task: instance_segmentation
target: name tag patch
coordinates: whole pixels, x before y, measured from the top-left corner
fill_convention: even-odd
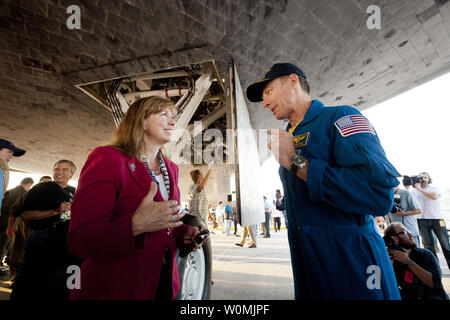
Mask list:
[[[372,126],[368,120],[364,116],[360,115],[349,115],[341,118],[336,121],[335,125],[342,137],[346,137],[354,134],[363,133],[370,133],[376,135],[374,130]]]

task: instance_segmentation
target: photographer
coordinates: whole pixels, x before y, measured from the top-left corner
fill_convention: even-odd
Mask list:
[[[403,300],[448,300],[448,296],[444,290],[441,279],[441,272],[438,261],[429,250],[418,248],[414,241],[411,233],[406,229],[404,225],[398,222],[394,222],[387,227],[384,234],[384,238],[393,267],[401,295]]]
[[[448,266],[450,269],[450,250],[449,239],[444,219],[440,209],[440,198],[441,196],[439,188],[430,185],[432,181],[429,174],[425,172],[421,172],[419,179],[413,179],[414,193],[415,196],[421,206],[423,213],[418,218],[418,225],[424,248],[432,252],[437,258],[433,242],[432,231],[435,234],[441,246],[443,254],[446,260]]]
[[[276,195],[275,193],[276,201],[276,209],[282,212],[283,216],[284,216],[286,229],[287,229],[288,225],[286,210],[285,205],[285,201],[283,196],[282,195],[280,190],[278,189],[276,189]]]
[[[394,186],[394,203],[393,207],[391,211],[388,215],[389,223],[397,222],[401,222],[411,233],[415,242],[420,245],[418,224],[416,215],[421,214],[420,206],[417,201],[409,191]]]

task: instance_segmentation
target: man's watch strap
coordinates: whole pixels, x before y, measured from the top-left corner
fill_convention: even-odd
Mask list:
[[[291,171],[296,175],[298,170],[303,168],[306,167],[306,160],[303,156],[299,155],[295,155],[291,160]]]

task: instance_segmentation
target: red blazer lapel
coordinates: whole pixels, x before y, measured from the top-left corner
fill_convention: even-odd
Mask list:
[[[146,195],[149,192],[152,179],[147,169],[142,162],[134,158],[132,158],[127,161],[127,167],[130,174],[135,181],[143,191]],[[166,167],[168,172],[171,189],[169,196],[169,199],[174,199],[178,197],[177,192],[177,182],[176,169],[173,163],[169,162],[168,158],[163,157],[166,164]],[[155,201],[164,201],[164,200],[158,188],[158,190],[154,198]]]
[[[148,171],[143,164],[143,163],[134,158],[132,158],[127,161],[127,167],[129,172],[131,176],[143,191],[146,196],[149,191],[152,179]],[[162,197],[158,189],[154,199],[157,201],[162,201]]]

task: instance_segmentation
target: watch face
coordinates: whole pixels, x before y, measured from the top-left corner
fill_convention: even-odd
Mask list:
[[[294,156],[292,160],[292,164],[294,164],[296,166],[301,167],[299,168],[303,167],[306,162],[306,159],[304,157],[297,155],[295,156]]]

